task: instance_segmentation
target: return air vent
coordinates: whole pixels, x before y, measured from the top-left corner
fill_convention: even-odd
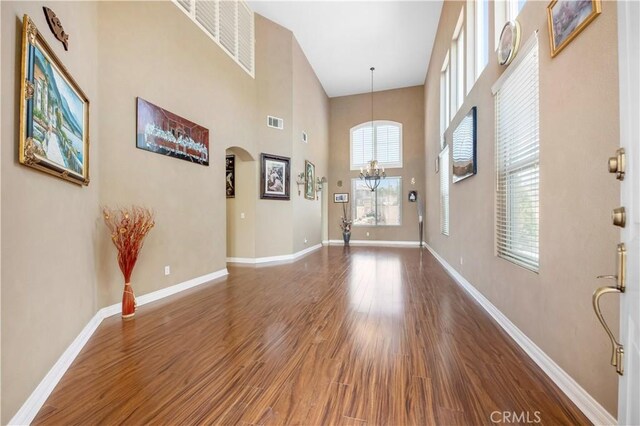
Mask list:
[[[267,126],[273,128],[282,130],[284,127],[284,123],[283,119],[271,116],[267,116]]]

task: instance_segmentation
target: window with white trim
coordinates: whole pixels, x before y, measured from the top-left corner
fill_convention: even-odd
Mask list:
[[[373,127],[371,122],[365,122],[350,129],[350,146],[351,170],[359,170],[368,166],[369,162],[373,159],[377,160],[380,167],[389,168],[400,168],[403,166],[402,153],[402,124],[397,122],[384,120],[378,120],[373,122]]]
[[[400,226],[402,223],[402,212],[401,208],[402,200],[402,177],[388,177],[381,180],[379,185],[376,191],[371,191],[362,179],[356,178],[352,179],[352,217],[354,226]]]
[[[440,222],[441,234],[449,236],[449,184],[450,176],[449,147],[447,145],[441,152],[439,156],[440,189]]]
[[[463,26],[464,18],[464,11],[461,11],[454,33],[451,45],[450,55],[451,61],[451,95],[451,117],[455,116],[462,104],[465,96],[464,87],[465,51],[464,30]]]
[[[450,75],[449,68],[449,51],[446,56],[441,70],[440,83],[440,149],[444,149],[445,143],[444,134],[450,122],[450,111],[449,107],[450,97],[449,81]]]
[[[489,0],[467,0],[466,7],[467,39],[467,61],[468,65],[467,70],[467,93],[470,91],[488,63],[489,55]]]
[[[537,32],[527,43],[518,57],[503,74],[492,88],[495,97],[496,121],[496,162],[497,174],[496,197],[496,250],[498,256],[535,272],[539,271],[539,211],[540,207],[539,186],[539,62]]]
[[[494,46],[497,51],[499,43],[499,39],[503,28],[506,22],[515,20],[526,2],[526,0],[495,0],[494,5],[494,10],[495,42]]]
[[[184,13],[202,30],[212,39],[249,74],[253,77],[255,73],[255,58],[254,13],[243,0],[173,0]]]

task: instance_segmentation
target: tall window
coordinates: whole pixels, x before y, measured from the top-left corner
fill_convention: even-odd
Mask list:
[[[450,100],[450,94],[449,77],[450,79],[449,52],[447,54],[441,70],[440,85],[440,149],[444,148],[445,144],[444,134],[450,122],[450,110],[449,106]]]
[[[455,116],[463,102],[465,93],[464,88],[465,53],[464,30],[463,26],[464,18],[464,11],[462,11],[459,17],[454,33],[451,45],[450,55],[451,59],[451,117]]]
[[[496,121],[496,162],[497,172],[496,215],[496,231],[497,255],[537,273],[539,266],[539,70],[537,33],[527,43],[520,55],[501,77],[492,89],[495,95]]]
[[[476,81],[488,63],[489,51],[489,14],[488,10],[489,0],[476,0],[475,3],[475,78]]]
[[[254,55],[255,47],[254,24],[254,13],[243,0],[173,0],[191,19],[202,30],[212,39],[248,73],[254,77]]]
[[[373,131],[371,122],[366,122],[352,128],[350,132],[351,160],[351,170],[358,170],[362,167],[366,167],[372,159],[376,159],[381,167],[390,168],[402,168],[402,124],[391,121],[373,121]]]
[[[445,146],[439,156],[440,168],[439,166],[440,180],[440,217],[441,233],[445,235],[449,235],[449,182],[450,178],[449,175],[450,171],[449,154],[449,147]]]
[[[503,28],[506,22],[509,21],[515,20],[526,2],[526,0],[495,0],[494,6],[495,42],[494,46],[496,50],[499,43],[499,39]]]
[[[352,192],[353,196],[352,205],[353,226],[401,226],[402,177],[388,177],[380,181],[380,184],[376,191],[371,191],[360,178],[352,179]]]

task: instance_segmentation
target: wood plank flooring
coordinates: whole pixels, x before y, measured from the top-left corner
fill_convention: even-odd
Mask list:
[[[135,320],[124,322],[117,316],[105,320],[74,362],[36,418],[33,424],[125,424],[129,425],[160,424],[176,425],[207,424],[354,425],[476,425],[492,423],[491,412],[528,413],[531,420],[537,411],[543,424],[589,424],[588,420],[501,329],[453,280],[426,250],[402,248],[331,247],[321,249],[293,263],[266,267],[229,267],[230,277],[139,308]]]

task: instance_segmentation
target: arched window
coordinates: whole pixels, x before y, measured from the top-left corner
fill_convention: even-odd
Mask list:
[[[362,167],[366,167],[372,159],[376,159],[381,167],[390,168],[400,168],[403,166],[402,161],[402,124],[397,122],[391,121],[379,120],[373,122],[373,127],[371,122],[366,122],[351,128],[350,132],[351,162],[351,170],[358,170]]]

